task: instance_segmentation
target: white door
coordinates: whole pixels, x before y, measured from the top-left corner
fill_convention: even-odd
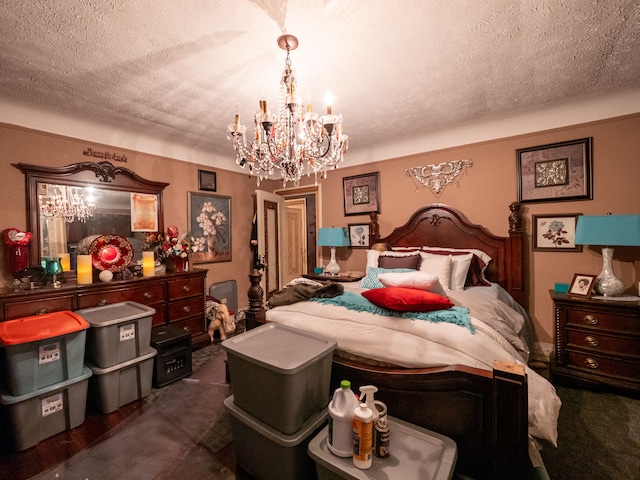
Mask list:
[[[287,260],[287,243],[286,238],[287,226],[285,210],[285,202],[283,198],[275,194],[260,190],[256,190],[257,231],[258,243],[257,247],[259,259],[264,266],[261,284],[265,300],[274,292],[281,289],[284,284],[284,272],[288,271]]]
[[[303,198],[285,199],[286,222],[287,226],[286,233],[286,239],[288,247],[286,251],[287,263],[287,268],[284,272],[283,279],[285,284],[296,278],[298,278],[307,273],[307,229],[306,200]]]

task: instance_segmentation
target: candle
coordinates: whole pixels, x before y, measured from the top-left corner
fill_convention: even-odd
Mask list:
[[[154,276],[155,272],[155,267],[154,252],[142,252],[142,268],[144,277],[149,277]]]
[[[325,100],[327,111],[327,115],[331,115],[332,113],[332,109],[333,97],[330,91],[326,91],[328,92],[325,95]]]
[[[92,276],[92,259],[90,255],[77,255],[77,284],[91,284],[93,279]]]
[[[60,256],[60,261],[63,272],[67,272],[70,271],[70,254],[68,253],[62,253],[58,256]]]

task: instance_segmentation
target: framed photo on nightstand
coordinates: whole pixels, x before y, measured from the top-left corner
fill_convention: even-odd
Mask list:
[[[577,296],[581,297],[586,298],[590,297],[596,278],[596,275],[579,274],[575,274],[573,279],[570,285],[567,294],[573,296]]]

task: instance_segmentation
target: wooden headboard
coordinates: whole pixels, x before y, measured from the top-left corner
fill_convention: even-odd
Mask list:
[[[371,215],[370,232],[370,245],[381,242],[394,246],[424,246],[480,249],[493,258],[484,274],[488,280],[499,284],[508,291],[519,304],[528,309],[524,285],[524,233],[520,211],[521,205],[514,201],[509,207],[511,212],[508,219],[509,225],[509,237],[503,237],[494,235],[481,225],[471,223],[464,214],[449,206],[442,204],[432,204],[417,210],[405,224],[396,228],[388,236],[380,237],[377,213]]]

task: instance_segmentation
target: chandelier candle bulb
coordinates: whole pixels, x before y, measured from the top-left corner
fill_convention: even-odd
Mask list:
[[[68,253],[61,253],[60,255],[59,253],[61,267],[62,267],[63,272],[67,272],[70,271],[70,254]]]
[[[144,277],[150,277],[155,275],[155,265],[154,252],[142,252],[142,272]]]
[[[77,255],[77,284],[91,284],[93,279],[92,276],[92,260],[91,255]]]

